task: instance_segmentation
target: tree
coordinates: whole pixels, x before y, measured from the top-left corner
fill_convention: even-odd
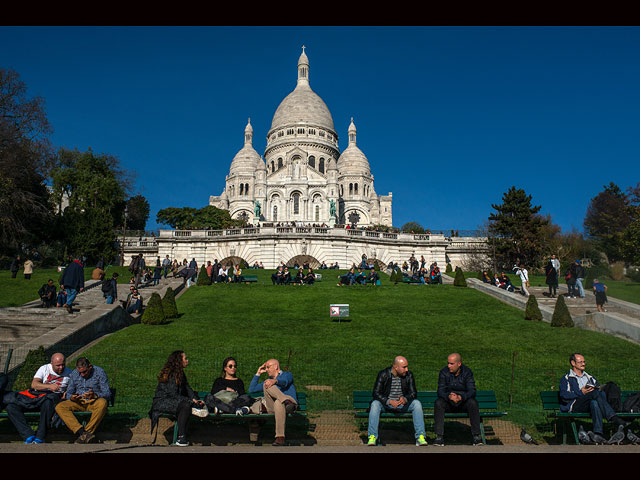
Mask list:
[[[401,228],[401,231],[405,233],[412,233],[421,234],[425,233],[425,230],[423,226],[417,222],[411,221],[413,222],[408,222],[404,224]]]
[[[206,269],[207,268],[203,265],[202,265],[197,278],[196,285],[200,286],[211,285],[211,281]]]
[[[554,311],[552,315],[551,326],[554,327],[573,327],[574,323],[571,316],[565,301],[563,295],[560,295],[557,300],[555,306]]]
[[[511,269],[514,264],[522,263],[533,268],[540,266],[544,250],[541,240],[543,228],[548,225],[548,219],[538,214],[541,207],[531,205],[532,197],[523,190],[513,186],[502,196],[503,204],[492,204],[492,208],[497,211],[489,215],[488,236],[488,243],[491,251],[495,256],[498,269]]]
[[[465,287],[467,287],[467,283],[463,273],[462,269],[456,267],[456,271],[454,281],[454,286]]]
[[[132,197],[126,202],[127,210],[127,230],[145,230],[150,211],[150,207],[149,203],[145,197],[139,194]],[[122,226],[122,222],[117,223],[118,226]]]
[[[611,182],[599,194],[592,198],[588,206],[584,221],[585,233],[596,241],[597,245],[608,256],[608,261],[612,262],[623,259],[623,237],[625,231],[633,221],[629,198],[615,183]]]
[[[90,149],[85,152],[74,150],[60,149],[58,153],[57,164],[52,173],[52,194],[61,207],[63,197],[67,197],[69,205],[58,213],[65,227],[65,237],[69,253],[73,255],[84,255],[91,261],[101,258],[110,259],[117,255],[117,250],[114,245],[113,227],[120,221],[125,204],[124,200],[128,187],[116,158],[110,155],[96,155]]]
[[[543,317],[541,312],[535,295],[529,295],[526,305],[524,319],[529,320],[542,321]]]
[[[183,229],[200,229],[205,228],[216,229],[243,226],[244,222],[236,219],[232,219],[228,211],[210,205],[199,209],[191,207],[184,207],[180,208],[174,207],[169,207],[161,210],[157,213],[156,220],[158,223],[168,225],[172,228]]]
[[[634,265],[640,265],[640,182],[634,187],[629,187],[628,191],[629,205],[628,209],[631,219],[630,223],[623,232],[622,241],[622,256],[625,261]]]
[[[54,218],[53,209],[49,201],[49,194],[45,182],[52,161],[53,153],[49,138],[53,130],[47,119],[44,107],[44,99],[38,96],[27,98],[27,86],[21,81],[17,72],[0,68],[0,212],[0,251],[6,252],[18,249],[20,244],[37,245],[44,239],[51,240],[48,230]]]
[[[148,325],[157,325],[165,323],[165,316],[163,308],[162,300],[160,296],[157,292],[153,292],[151,296],[149,301],[143,313],[141,320],[142,323]]]
[[[170,287],[168,287],[162,300],[163,311],[165,318],[174,318],[178,317],[178,313],[174,290]]]

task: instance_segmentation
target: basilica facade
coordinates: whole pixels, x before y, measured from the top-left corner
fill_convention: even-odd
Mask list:
[[[222,195],[210,197],[209,204],[229,211],[233,218],[244,218],[249,224],[268,223],[280,224],[294,222],[299,225],[350,225],[360,227],[379,225],[392,226],[392,194],[377,195],[369,162],[356,143],[356,128],[352,118],[348,131],[348,145],[341,153],[331,113],[325,103],[310,87],[308,59],[304,47],[298,61],[296,88],[278,105],[267,135],[267,146],[262,156],[253,148],[253,127],[249,119],[244,132],[244,145],[233,158]]]

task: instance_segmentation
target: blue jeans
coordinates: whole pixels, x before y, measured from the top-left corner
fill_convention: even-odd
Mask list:
[[[66,304],[70,306],[71,307],[76,296],[77,296],[78,292],[77,290],[69,287],[66,288],[67,293],[67,297]]]
[[[585,295],[582,283],[584,279],[582,278],[577,278],[576,282],[576,286],[578,291],[579,296],[583,299]]]
[[[606,394],[602,391],[597,390],[578,398],[575,402],[572,409],[573,412],[579,412],[590,413],[592,418],[594,433],[603,434],[603,418],[609,420],[615,416],[615,412],[607,401]]]
[[[388,412],[403,413],[411,412],[412,414],[415,436],[416,440],[421,435],[425,435],[424,418],[422,406],[420,400],[413,400],[410,404],[406,404],[399,408],[394,408],[388,405],[384,406],[377,400],[373,400],[370,406],[368,425],[368,435],[378,436],[379,417],[383,409]]]
[[[114,297],[109,295],[109,296],[106,297],[106,304],[113,304],[114,300]]]

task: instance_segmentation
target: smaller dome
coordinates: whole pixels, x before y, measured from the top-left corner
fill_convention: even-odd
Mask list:
[[[253,130],[249,120],[245,130],[245,143],[243,147],[235,156],[231,164],[229,173],[230,175],[237,174],[253,174],[255,170],[259,167],[261,160],[260,156],[257,151],[253,148],[252,144]]]
[[[356,129],[352,119],[348,130],[349,144],[339,157],[337,165],[340,175],[350,174],[353,175],[363,175],[370,176],[371,174],[369,162],[363,152],[356,146]]]

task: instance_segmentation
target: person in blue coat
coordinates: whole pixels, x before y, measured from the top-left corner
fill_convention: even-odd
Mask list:
[[[77,294],[84,290],[84,266],[79,258],[77,258],[66,267],[60,280],[60,288],[67,291],[67,298],[64,307],[67,309],[68,313],[72,313],[72,306]]]
[[[585,371],[586,362],[583,355],[575,353],[570,356],[571,370],[560,379],[559,390],[561,412],[579,412],[590,413],[593,421],[593,433],[599,436],[603,436],[603,418],[618,425],[626,426],[628,423],[619,417],[607,401],[606,395],[601,389],[599,382]]]
[[[275,418],[275,440],[272,445],[275,446],[281,446],[285,445],[285,433],[286,415],[295,412],[298,403],[296,390],[292,373],[287,371],[281,371],[278,359],[270,359],[259,367],[256,374],[252,379],[249,388],[250,393],[264,392],[264,404],[268,413],[274,414]],[[261,375],[266,373],[268,378],[260,382]]]

